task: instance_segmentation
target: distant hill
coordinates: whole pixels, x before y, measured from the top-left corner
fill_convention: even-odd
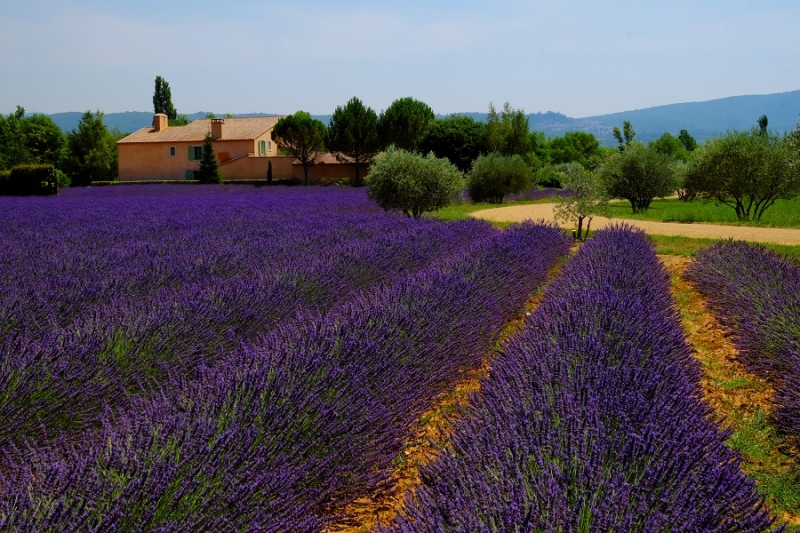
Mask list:
[[[586,118],[578,120],[597,123],[608,129],[609,133],[614,126],[621,127],[623,120],[629,120],[636,131],[638,140],[646,141],[660,137],[666,130],[676,135],[682,129],[686,129],[700,143],[714,136],[733,129],[745,129],[756,126],[758,118],[762,115],[767,115],[769,122],[769,129],[780,133],[793,130],[800,121],[800,90],[790,92],[765,95],[738,96],[702,102],[681,103]],[[613,143],[613,139],[605,139],[609,142]]]
[[[684,128],[700,143],[728,130],[749,128],[757,125],[758,118],[762,115],[768,115],[769,129],[781,133],[793,130],[800,121],[800,90],[790,92],[765,95],[738,96],[701,102],[682,103],[581,118],[572,118],[559,113],[549,112],[528,115],[531,130],[544,132],[548,137],[561,136],[570,131],[592,132],[604,146],[616,146],[612,133],[614,126],[621,128],[624,120],[632,122],[638,140],[645,142],[656,139],[666,132],[676,135]],[[487,113],[457,113],[486,121]]]
[[[582,118],[574,118],[555,112],[529,114],[530,126],[533,131],[543,131],[548,137],[561,136],[570,131],[582,131],[594,133],[604,146],[612,146],[617,144],[612,135],[613,127],[621,127],[624,120],[630,120],[640,141],[646,142],[658,138],[666,131],[676,135],[684,128],[700,143],[730,129],[746,129],[755,125],[758,118],[764,114],[768,116],[770,130],[781,132],[792,131],[800,120],[800,90],[790,92],[762,95],[737,96],[701,102],[681,103]],[[146,112],[107,113],[103,120],[109,128],[117,128],[123,132],[132,132],[152,124],[152,113]],[[77,127],[82,113],[72,112],[49,115],[63,131],[67,132]],[[482,121],[487,120],[487,113],[465,112],[455,114],[469,116]],[[198,112],[186,116],[191,120],[205,117],[208,112]],[[328,124],[332,115],[313,115],[318,119]],[[251,113],[233,116],[275,116],[267,113]]]

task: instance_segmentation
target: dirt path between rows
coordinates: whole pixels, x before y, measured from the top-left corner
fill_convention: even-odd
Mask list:
[[[733,239],[789,245],[800,245],[800,229],[705,224],[697,223],[670,223],[599,217],[594,217],[591,224],[591,229],[599,229],[613,223],[623,221],[642,229],[647,233],[661,235],[690,237],[691,238]],[[554,203],[546,203],[500,207],[473,212],[470,216],[496,222],[520,222],[524,220],[539,220],[554,221]],[[563,228],[574,228],[574,223],[560,223]]]
[[[362,533],[375,530],[379,524],[384,525],[390,524],[403,510],[406,498],[421,483],[420,470],[437,457],[441,447],[446,447],[458,421],[460,411],[468,405],[471,396],[480,390],[482,381],[488,378],[492,362],[508,342],[523,329],[526,316],[534,311],[542,297],[544,290],[559,273],[561,267],[560,263],[550,270],[546,280],[536,293],[527,301],[525,311],[506,325],[496,341],[496,345],[485,353],[482,366],[463,370],[456,386],[450,391],[441,395],[430,409],[419,418],[413,426],[405,443],[401,461],[392,476],[389,487],[359,499],[343,509],[337,510],[344,515],[339,522],[327,528],[323,533]]]
[[[774,390],[767,381],[749,372],[738,359],[738,351],[733,342],[730,331],[720,324],[708,309],[706,299],[682,276],[691,258],[661,254],[659,258],[670,274],[673,297],[681,313],[682,322],[695,358],[701,363],[702,373],[701,386],[705,402],[712,408],[724,427],[729,428],[743,427],[745,422],[758,416],[758,411],[769,414],[773,408]],[[743,455],[742,471],[760,484],[768,476],[784,473],[785,480],[791,478],[786,473],[795,471],[799,466],[797,457],[800,453],[788,440],[781,439],[777,442],[764,442],[760,457]],[[800,526],[800,510],[788,508],[775,502],[769,490],[765,488],[768,504],[781,521],[793,526]]]

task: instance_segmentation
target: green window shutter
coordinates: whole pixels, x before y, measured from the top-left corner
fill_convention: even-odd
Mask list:
[[[193,170],[187,170],[186,173],[185,179],[188,180],[192,180],[194,179]]]
[[[189,154],[189,160],[194,160],[194,148],[193,146],[189,146],[188,148]]]

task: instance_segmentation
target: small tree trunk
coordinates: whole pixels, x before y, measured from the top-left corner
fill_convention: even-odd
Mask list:
[[[576,235],[577,240],[581,240],[582,234],[582,228],[584,216],[578,216],[577,234]]]
[[[357,187],[361,185],[360,174],[360,163],[357,159],[355,163],[356,173],[355,181],[353,185],[353,186]]]
[[[304,161],[303,163],[305,186],[309,186],[309,182],[308,169],[309,165],[307,161]]]
[[[583,239],[584,242],[588,236],[590,229],[591,224],[593,217],[589,216],[588,219],[585,235],[585,236]]]

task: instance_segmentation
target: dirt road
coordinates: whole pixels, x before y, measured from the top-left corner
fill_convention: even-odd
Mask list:
[[[800,245],[800,229],[778,228],[701,224],[669,223],[623,219],[610,219],[603,217],[593,217],[591,229],[599,229],[609,224],[622,221],[638,227],[651,234],[691,237],[692,238],[732,239],[791,245]],[[547,203],[501,207],[473,212],[471,216],[491,221],[502,222],[519,222],[525,220],[536,220],[543,219],[547,221],[554,221],[553,208],[555,204]],[[574,223],[561,223],[561,227],[574,228]]]

